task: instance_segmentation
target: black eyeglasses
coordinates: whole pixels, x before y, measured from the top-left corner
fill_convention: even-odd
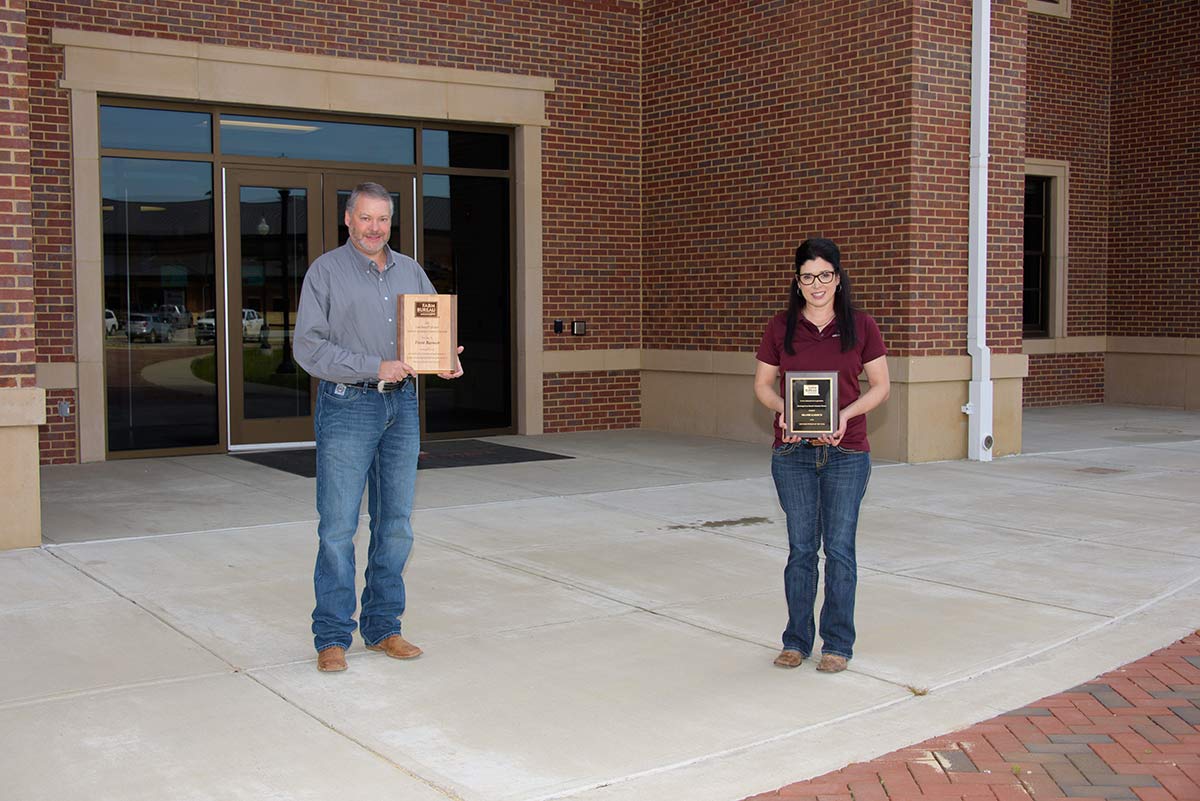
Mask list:
[[[806,286],[811,286],[817,281],[823,284],[831,283],[835,275],[835,271],[824,271],[816,274],[806,273],[797,273],[797,280],[802,284]]]

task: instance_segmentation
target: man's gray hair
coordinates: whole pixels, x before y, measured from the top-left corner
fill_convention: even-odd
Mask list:
[[[347,202],[346,211],[352,214],[361,195],[364,196],[381,200],[386,200],[389,204],[392,214],[394,215],[394,201],[392,196],[385,187],[377,183],[371,182],[364,182],[356,186],[352,191]]]

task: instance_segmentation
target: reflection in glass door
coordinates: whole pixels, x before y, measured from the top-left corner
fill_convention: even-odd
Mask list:
[[[238,170],[229,172],[226,194],[229,253],[229,284],[228,305],[223,325],[229,356],[230,445],[278,442],[303,442],[312,440],[313,380],[294,360],[292,350],[295,320],[304,276],[311,260],[321,251],[320,198],[320,174]]]
[[[193,321],[215,299],[213,231],[212,166],[206,162],[104,157],[101,161],[102,225],[104,248],[104,318],[102,331],[79,333],[104,337],[108,452],[170,452],[188,448],[216,446],[219,442],[219,408],[217,392],[217,360],[212,341],[193,340]]]
[[[365,182],[379,183],[389,190],[394,206],[389,243],[389,248],[416,259],[414,205],[415,177],[410,175],[362,175],[325,173],[326,190],[326,234],[327,250],[345,244],[348,238],[348,230],[345,224],[346,205],[354,187]]]

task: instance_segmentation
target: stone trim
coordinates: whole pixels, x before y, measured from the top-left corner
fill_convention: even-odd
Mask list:
[[[37,386],[46,390],[69,389],[76,389],[78,385],[78,366],[76,362],[55,362],[51,363],[40,363],[36,365]]]
[[[538,77],[274,51],[55,28],[51,42],[66,49],[63,88],[94,92],[327,111],[377,114],[495,124],[548,126],[543,97],[555,87],[554,79]]]
[[[45,391],[42,387],[12,388],[0,388],[0,428],[44,425],[46,421]]]
[[[548,351],[543,356],[542,365],[545,373],[583,372],[639,369],[648,371],[724,375],[753,375],[756,370],[755,354],[746,352],[652,349],[600,349],[581,351]],[[887,357],[892,382],[917,383],[971,380],[971,359],[965,356]],[[992,354],[992,374],[995,379],[1022,378],[1028,376],[1028,355],[1024,354]]]
[[[1023,355],[1033,355],[1085,353],[1124,353],[1200,355],[1200,338],[1107,336],[1092,336],[1068,337],[1044,339],[1027,339],[1023,344]]]

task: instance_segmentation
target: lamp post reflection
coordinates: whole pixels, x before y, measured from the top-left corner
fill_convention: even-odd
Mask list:
[[[296,366],[292,358],[289,327],[290,303],[290,281],[292,273],[292,260],[288,245],[288,232],[290,189],[280,189],[281,224],[280,228],[281,276],[283,287],[283,329],[282,358],[276,372],[282,374],[295,374]]]
[[[260,240],[258,244],[259,262],[261,273],[261,308],[265,327],[268,307],[268,290],[266,278],[266,267],[265,238],[270,232],[270,226],[265,219],[265,215],[260,217],[260,220],[256,227]],[[260,338],[260,348],[265,351],[269,351],[271,347],[268,336],[264,334]]]

